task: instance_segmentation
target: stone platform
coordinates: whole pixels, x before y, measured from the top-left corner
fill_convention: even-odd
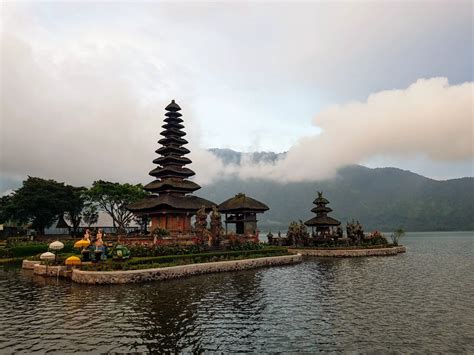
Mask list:
[[[22,268],[24,269],[33,270],[35,265],[37,265],[41,264],[41,261],[36,261],[26,260],[26,259],[22,261]]]
[[[72,281],[79,283],[90,284],[117,284],[146,282],[150,281],[176,279],[196,275],[211,273],[243,270],[264,267],[294,264],[302,261],[302,256],[298,254],[296,255],[290,255],[271,257],[266,257],[251,259],[234,260],[217,262],[200,263],[161,268],[146,269],[140,270],[114,271],[86,271],[74,269],[72,273]]]
[[[406,252],[406,246],[395,246],[397,247],[381,248],[351,249],[328,249],[306,248],[289,248],[288,251],[295,254],[300,254],[304,256],[327,257],[357,257],[380,256],[388,256],[395,255]]]

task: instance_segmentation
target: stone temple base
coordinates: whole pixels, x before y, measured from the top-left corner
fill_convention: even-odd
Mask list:
[[[296,255],[289,255],[270,257],[202,263],[175,266],[170,267],[137,270],[115,271],[86,271],[66,266],[49,266],[34,262],[24,260],[23,264],[23,268],[28,269],[33,269],[33,274],[48,277],[63,277],[72,279],[73,282],[88,284],[117,284],[142,282],[173,279],[209,273],[244,270],[262,267],[285,265],[298,263],[302,261],[302,256],[298,254]]]
[[[142,282],[174,279],[196,275],[211,273],[243,270],[264,267],[294,264],[302,261],[301,255],[285,255],[287,256],[266,257],[251,259],[247,259],[182,265],[170,267],[138,270],[116,271],[84,271],[75,269],[72,274],[72,281],[80,283],[91,284],[117,284]]]
[[[327,257],[357,257],[380,256],[386,256],[395,255],[406,252],[406,246],[397,246],[395,247],[384,248],[350,249],[328,249],[306,248],[289,248],[288,251],[294,254],[300,254],[304,256]]]

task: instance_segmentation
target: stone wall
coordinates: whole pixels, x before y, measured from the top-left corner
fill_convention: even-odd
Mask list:
[[[22,268],[25,269],[33,270],[35,265],[42,263],[39,261],[32,261],[24,259],[22,263]]]
[[[181,265],[172,267],[138,270],[98,272],[100,271],[86,271],[75,269],[72,273],[72,280],[79,283],[92,284],[114,284],[133,283],[160,280],[164,280],[180,278],[195,275],[220,272],[243,270],[261,267],[293,264],[301,262],[302,258],[300,254],[292,255],[239,260]]]
[[[65,277],[70,278],[71,276],[72,270],[70,269],[66,266],[51,266],[40,264],[35,264],[34,266],[33,273],[36,275],[54,277]]]
[[[386,256],[395,255],[406,252],[406,246],[398,246],[396,247],[383,248],[363,249],[309,249],[304,248],[300,249],[296,248],[292,248],[288,249],[290,253],[300,254],[305,256],[328,257],[356,257],[379,256]]]

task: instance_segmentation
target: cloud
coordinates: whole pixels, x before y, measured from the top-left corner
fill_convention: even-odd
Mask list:
[[[138,40],[125,31],[109,31],[105,27],[97,38],[85,31],[72,42],[51,41],[51,33],[45,34],[46,29],[21,12],[13,11],[3,18],[6,22],[1,40],[1,119],[0,166],[3,177],[10,178],[29,175],[62,180],[75,184],[89,184],[98,178],[119,181],[143,182],[147,169],[151,170],[164,113],[162,109],[177,92],[191,93],[193,88],[187,80],[187,71],[177,63],[161,60],[159,53],[163,48],[149,43],[147,38]],[[189,128],[195,126],[191,114],[186,117]],[[21,23],[19,31],[16,23]]]
[[[383,25],[384,17],[371,15],[370,8],[360,8],[356,11],[314,8],[307,4],[295,10],[283,6],[271,7],[246,5],[236,11],[235,5],[203,7],[197,17],[193,6],[178,7],[149,4],[150,8],[104,4],[69,5],[61,4],[18,5],[10,3],[2,7],[0,154],[1,175],[11,178],[29,175],[55,179],[78,185],[87,185],[97,179],[146,183],[152,179],[145,174],[151,169],[164,112],[163,107],[174,97],[182,106],[197,181],[203,185],[228,174],[247,178],[266,178],[281,181],[313,180],[330,176],[342,165],[359,162],[378,154],[425,154],[434,159],[446,161],[472,157],[472,83],[449,85],[445,77],[417,81],[406,89],[375,92],[365,101],[351,102],[322,109],[313,123],[321,129],[321,133],[300,139],[283,158],[273,164],[256,164],[250,159],[244,159],[241,166],[226,165],[198,145],[204,134],[219,135],[218,142],[245,141],[256,146],[269,141],[276,142],[294,126],[302,126],[301,101],[318,101],[318,108],[322,105],[320,97],[311,98],[311,85],[336,91],[365,92],[361,88],[381,73],[389,73],[399,59],[403,66],[403,74],[391,75],[388,82],[399,88],[397,77],[403,76],[406,82],[411,64],[436,71],[436,60],[413,54],[415,43],[423,43],[422,52],[444,60],[441,67],[465,68],[464,62],[454,66],[447,57],[434,55],[430,49],[445,47],[432,43],[433,31],[447,12],[446,26],[455,28],[453,20],[465,27],[465,12],[460,21],[455,7],[437,6],[419,32],[414,31],[420,26],[418,15],[396,24],[397,31],[392,32],[393,25]],[[283,105],[299,80],[305,83],[299,89],[307,95]],[[401,37],[418,39],[395,46],[390,44]],[[373,19],[382,30],[378,32],[364,26]],[[306,41],[304,47],[294,38],[313,38],[316,33],[318,41]],[[379,53],[389,53],[390,61],[380,60]],[[272,119],[272,108],[280,112],[279,120]],[[311,104],[304,111],[318,112]],[[408,62],[402,60],[407,53],[413,56]],[[453,44],[463,39],[454,35]],[[343,16],[345,21],[329,21]],[[424,11],[424,6],[418,6],[417,13]],[[406,11],[397,5],[400,14]],[[236,123],[243,130],[237,132]]]
[[[321,128],[321,134],[302,138],[284,157],[273,164],[254,164],[250,161],[244,162],[239,166],[233,165],[224,168],[223,174],[232,174],[244,178],[266,178],[282,182],[323,179],[333,176],[340,167],[349,164],[357,163],[382,154],[410,157],[421,154],[438,161],[459,161],[473,158],[473,116],[474,86],[472,82],[455,85],[449,85],[447,78],[419,79],[405,90],[390,90],[372,93],[365,102],[351,102],[326,108],[315,117],[314,124]]]

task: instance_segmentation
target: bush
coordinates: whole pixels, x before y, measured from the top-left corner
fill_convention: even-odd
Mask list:
[[[248,242],[242,243],[237,243],[229,247],[229,250],[237,251],[242,250],[260,250],[266,247],[265,246],[265,245],[261,243],[246,241]]]
[[[269,248],[257,250],[249,250],[227,251],[199,253],[176,255],[178,254],[153,257],[149,257],[136,259],[132,259],[126,263],[129,265],[147,264],[154,263],[168,263],[175,262],[179,260],[183,260],[195,262],[210,261],[214,258],[222,259],[231,256],[265,255],[281,254],[288,250],[285,248],[279,248],[275,247],[273,248]]]
[[[12,258],[13,257],[23,257],[30,256],[42,253],[48,251],[48,245],[46,244],[36,244],[30,243],[32,244],[26,244],[13,247],[9,249]]]
[[[15,237],[13,238],[8,238],[6,242],[6,247],[9,248],[10,248],[24,244],[28,244],[35,243],[31,241],[29,237]]]
[[[30,241],[20,238],[12,238],[8,240],[6,248],[0,249],[0,258],[4,258],[23,257],[36,255],[48,251],[49,243],[43,243]],[[62,253],[72,253],[75,251],[73,246],[75,242],[71,241],[66,241],[68,242],[64,242],[64,248],[58,252]]]
[[[135,245],[128,247],[131,253],[131,257],[152,257],[168,255],[177,255],[192,254],[201,252],[206,249],[202,246],[197,245],[185,246],[151,246]]]
[[[251,258],[255,258],[282,255],[287,254],[287,248],[273,247],[259,250],[226,251],[190,254],[174,255],[167,255],[152,257],[147,257],[137,258],[122,262],[111,261],[83,266],[83,270],[97,271],[118,270],[129,270],[146,269],[158,267],[164,267],[196,263],[221,261]]]

